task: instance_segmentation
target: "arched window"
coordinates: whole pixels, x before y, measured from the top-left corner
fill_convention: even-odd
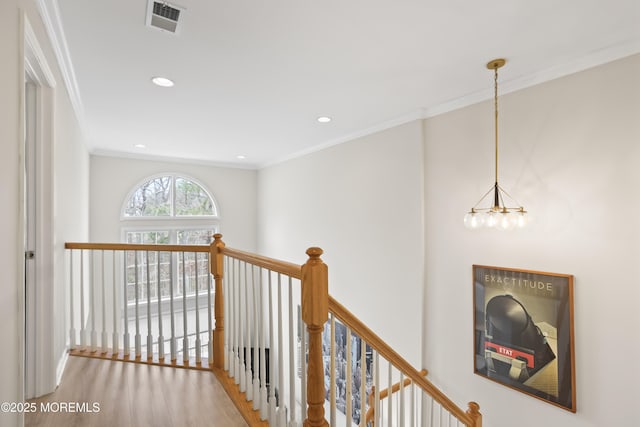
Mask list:
[[[122,239],[125,243],[198,245],[211,243],[213,234],[219,232],[219,210],[214,199],[204,186],[194,179],[174,174],[165,174],[145,179],[142,184],[135,186],[126,197],[121,210]],[[140,254],[141,259],[136,260],[134,252],[128,252],[126,260],[127,300],[130,305],[135,301],[136,289],[140,300],[145,300],[147,289],[143,286],[136,286],[136,277],[139,283],[145,283],[147,271],[143,266],[149,263],[151,274],[159,273],[161,278],[160,297],[164,298],[170,295],[170,287],[176,296],[185,294],[191,299],[196,293],[196,282],[200,293],[209,286],[207,258],[206,254],[199,254],[199,262],[195,262],[195,254],[191,253],[179,259],[175,253],[170,257],[166,254],[159,255],[154,252]],[[151,298],[157,298],[157,287],[150,287],[149,292]]]
[[[124,241],[128,243],[189,244],[210,244],[212,234],[218,232],[219,214],[218,207],[210,193],[203,186],[194,179],[174,174],[167,174],[159,176],[151,177],[130,191],[123,205],[121,217]]]

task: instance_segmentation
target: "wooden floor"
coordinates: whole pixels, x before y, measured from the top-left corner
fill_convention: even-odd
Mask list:
[[[248,426],[214,375],[207,371],[174,368],[70,356],[59,387],[54,393],[29,401],[35,403],[38,412],[25,414],[25,427],[133,427],[218,426],[223,427]]]

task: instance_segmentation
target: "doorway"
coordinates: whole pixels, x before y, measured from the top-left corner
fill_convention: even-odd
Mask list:
[[[36,309],[37,303],[37,273],[35,256],[36,252],[36,223],[37,219],[36,194],[37,190],[36,185],[36,127],[37,119],[36,112],[37,108],[36,87],[30,76],[25,74],[24,115],[25,119],[24,134],[24,194],[23,198],[25,205],[23,209],[25,213],[24,224],[24,265],[25,325],[25,398],[31,398],[36,397],[36,379],[38,375],[37,365],[35,361],[36,345],[36,329],[38,313]]]
[[[52,198],[53,184],[52,161],[54,92],[55,81],[27,17],[23,14],[24,48],[24,78],[22,100],[23,143],[21,148],[22,170],[21,190],[22,194],[22,233],[24,237],[20,248],[24,253],[24,279],[23,298],[24,328],[22,332],[23,352],[23,390],[25,399],[39,396],[52,392],[56,387],[57,375],[54,351],[54,335],[53,224],[53,207]]]

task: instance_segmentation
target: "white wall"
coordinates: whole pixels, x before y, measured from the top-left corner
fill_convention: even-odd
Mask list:
[[[422,245],[422,141],[420,122],[414,122],[259,170],[259,253],[301,264],[306,261],[305,250],[311,246],[321,246],[325,252],[323,259],[329,267],[329,292],[414,364],[418,364],[420,357],[420,326],[422,319],[423,250]]]
[[[87,189],[84,185],[88,179],[88,156],[84,148],[76,119],[70,107],[70,102],[34,1],[28,0],[5,0],[0,18],[0,56],[2,63],[0,70],[0,140],[2,144],[2,155],[0,159],[0,196],[4,202],[4,208],[0,214],[1,239],[0,248],[0,269],[2,276],[0,283],[0,340],[5,346],[0,354],[0,366],[4,366],[0,386],[0,402],[19,402],[23,400],[23,343],[21,339],[24,321],[23,282],[23,226],[20,216],[22,175],[21,160],[22,132],[20,122],[20,102],[22,63],[20,18],[22,12],[26,13],[58,85],[55,91],[54,141],[52,167],[55,175],[52,194],[54,233],[53,238],[55,265],[64,255],[63,242],[68,239],[82,239],[87,237],[88,201]],[[54,276],[46,285],[53,287],[55,313],[64,313],[64,270],[54,269]],[[54,342],[51,366],[57,366],[64,352],[64,336],[60,335]],[[0,426],[22,425],[22,417],[17,414],[0,413]],[[53,321],[55,331],[65,330],[63,317],[56,317]]]
[[[631,57],[501,97],[500,138],[501,184],[536,217],[530,227],[518,232],[473,231],[463,228],[462,216],[493,183],[493,102],[486,102],[424,121],[425,149],[425,208],[426,274],[424,363],[433,379],[459,403],[477,399],[487,426],[498,427],[517,425],[522,427],[553,426],[575,427],[628,426],[638,424],[635,406],[640,398],[636,365],[640,349],[638,337],[640,289],[636,269],[639,257],[640,224],[634,219],[640,210],[640,55]],[[473,374],[472,333],[472,263],[571,274],[575,276],[575,346],[577,381],[577,414],[573,414]]]
[[[54,297],[54,354],[58,362],[66,355],[69,333],[69,321],[68,317],[69,295],[67,271],[68,267],[68,258],[65,253],[64,244],[71,241],[89,241],[89,173],[90,165],[89,156],[83,141],[83,137],[75,121],[75,116],[65,91],[63,96],[58,96],[56,100],[56,122],[53,160],[54,186],[53,211],[54,219],[53,223],[54,255],[53,261],[55,282]],[[62,366],[58,363],[56,367],[58,376],[61,375]],[[58,92],[64,91],[61,79]]]
[[[257,171],[250,170],[216,167],[174,162],[166,162],[98,156],[91,156],[91,242],[121,242],[121,226],[120,222],[121,210],[126,197],[133,188],[142,183],[147,177],[163,173],[179,173],[196,179],[211,191],[218,204],[221,218],[220,230],[226,243],[232,247],[252,251],[256,249],[256,186]]]
[[[4,6],[5,12],[0,15],[0,56],[3,60],[3,64],[0,68],[0,138],[3,153],[0,159],[0,197],[5,208],[0,211],[0,269],[2,276],[0,283],[0,342],[4,343],[4,349],[0,354],[0,364],[3,368],[3,379],[0,383],[0,401],[20,401],[22,396],[21,362],[19,349],[22,344],[19,339],[19,333],[22,326],[19,304],[19,288],[22,275],[20,250],[21,224],[19,217],[20,196],[19,143],[19,90],[20,86],[19,65],[19,23],[18,0],[11,0]],[[17,425],[18,421],[17,415],[0,414],[0,420],[7,425]]]

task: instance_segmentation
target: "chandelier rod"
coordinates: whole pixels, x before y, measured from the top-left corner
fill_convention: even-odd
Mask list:
[[[487,69],[494,69],[494,115],[495,155],[495,173],[494,196],[494,208],[498,208],[500,205],[500,200],[498,184],[499,166],[499,155],[498,132],[498,68],[504,66],[506,62],[503,58],[490,61],[487,65]]]
[[[494,104],[495,120],[494,124],[495,128],[495,179],[496,185],[498,182],[498,65],[494,69]]]

